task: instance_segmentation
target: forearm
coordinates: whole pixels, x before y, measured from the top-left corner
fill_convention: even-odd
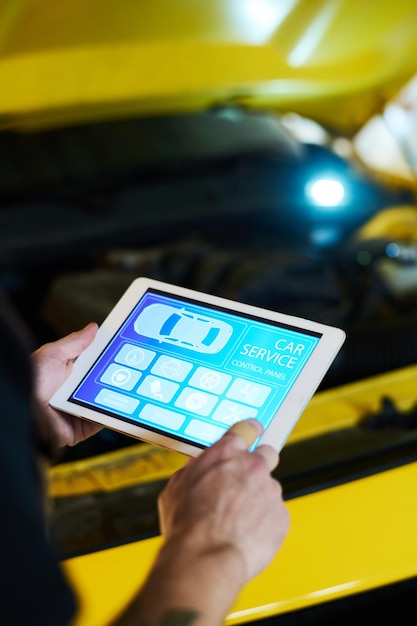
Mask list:
[[[170,542],[163,546],[151,573],[142,589],[124,614],[112,626],[220,626],[224,621],[226,616],[245,581],[244,566],[241,556],[230,546],[211,551],[197,553],[184,547],[178,548],[176,543]]]

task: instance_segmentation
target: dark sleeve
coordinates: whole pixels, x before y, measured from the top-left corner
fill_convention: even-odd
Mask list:
[[[31,375],[28,354],[11,327],[10,321],[5,321],[4,308],[0,299],[0,526],[0,586],[1,592],[0,623],[27,626],[69,626],[75,611],[75,602],[72,592],[62,574],[56,553],[47,540],[39,466],[33,434],[33,422],[31,410]]]

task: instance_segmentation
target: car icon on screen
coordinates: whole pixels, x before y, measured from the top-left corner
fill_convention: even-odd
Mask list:
[[[134,323],[134,331],[140,335],[155,339],[162,343],[167,343],[203,353],[214,354],[218,352],[225,346],[232,334],[233,330],[232,326],[223,321],[187,311],[187,310],[160,303],[154,303],[145,308],[138,316]]]

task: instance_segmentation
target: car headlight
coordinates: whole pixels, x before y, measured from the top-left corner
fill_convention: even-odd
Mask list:
[[[308,182],[305,188],[305,191],[308,201],[314,205],[324,207],[333,207],[340,206],[346,198],[346,191],[345,187],[341,181],[334,178],[328,177],[324,178],[317,178]]]

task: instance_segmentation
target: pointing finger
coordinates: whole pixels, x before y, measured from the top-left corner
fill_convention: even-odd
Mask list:
[[[225,436],[233,435],[239,437],[243,449],[247,449],[251,447],[256,440],[263,434],[263,428],[260,422],[256,420],[251,418],[251,419],[244,420],[237,422],[230,427]]]

